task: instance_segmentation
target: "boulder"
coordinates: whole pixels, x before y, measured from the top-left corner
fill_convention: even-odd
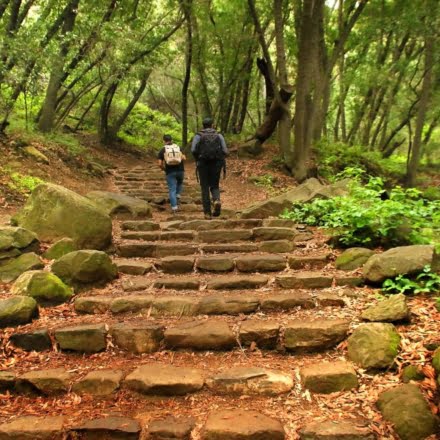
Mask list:
[[[89,199],[100,209],[107,215],[112,216],[119,214],[129,213],[134,218],[152,218],[152,209],[150,205],[143,200],[118,193],[102,191],[93,191],[86,194],[86,197]]]
[[[52,241],[66,237],[72,238],[78,248],[87,249],[104,249],[111,243],[112,235],[112,223],[110,217],[97,208],[90,200],[61,186],[46,183],[37,186],[27,201],[24,207],[13,219],[14,223],[35,232],[41,241]]]
[[[403,383],[408,383],[411,381],[419,381],[424,380],[426,376],[424,375],[423,370],[419,367],[415,365],[409,365],[404,368],[403,369],[401,375]]]
[[[316,179],[312,178],[300,185],[280,195],[254,205],[242,211],[241,218],[262,218],[275,217],[281,214],[286,208],[290,208],[294,202],[306,202],[311,200],[313,196],[323,185]]]
[[[260,395],[273,396],[290,392],[293,387],[293,380],[292,376],[279,371],[271,370],[255,367],[235,367],[207,379],[206,384],[214,393],[229,394]]]
[[[46,155],[45,155],[36,148],[33,146],[26,146],[22,148],[23,153],[27,156],[34,160],[45,164],[49,164],[49,160]]]
[[[124,384],[125,388],[133,390],[143,394],[152,395],[162,395],[166,396],[183,395],[201,390],[205,382],[201,370],[179,367],[163,364],[153,364],[151,365],[142,365],[126,377]]]
[[[10,283],[18,278],[22,274],[27,271],[45,268],[43,267],[45,266],[39,256],[34,253],[25,253],[12,260],[8,260],[4,265],[0,265],[0,282]]]
[[[201,436],[202,440],[285,440],[285,432],[281,423],[277,420],[255,411],[249,411],[237,408],[233,410],[216,410],[209,414]]]
[[[306,388],[315,393],[329,394],[334,392],[347,391],[358,387],[359,384],[355,370],[350,364],[342,361],[337,361],[333,362],[329,362],[312,365],[302,368],[300,372],[305,388]]]
[[[65,282],[70,284],[83,283],[104,283],[112,280],[117,277],[117,266],[113,263],[111,259],[105,252],[93,250],[82,250],[69,253],[54,262],[52,266],[52,272]]]
[[[405,295],[401,294],[395,294],[397,295],[392,295],[387,298],[380,301],[375,305],[365,310],[362,314],[362,319],[369,321],[382,322],[387,322],[406,321],[410,319],[410,314]]]
[[[0,300],[0,328],[25,324],[30,323],[33,319],[38,317],[38,306],[36,301],[32,298],[25,296],[16,296],[4,300]]]
[[[55,260],[60,258],[69,253],[77,250],[77,249],[73,240],[69,238],[62,238],[53,244],[43,253],[43,257],[50,260]]]
[[[392,324],[376,323],[362,324],[356,328],[352,334],[348,339],[348,356],[350,360],[356,363],[365,369],[385,369],[392,366],[399,351],[400,340],[400,336]]]
[[[351,248],[346,250],[336,259],[335,264],[337,269],[342,270],[351,271],[359,268],[363,266],[368,260],[368,259],[374,255],[374,251],[366,248]]]
[[[56,275],[42,270],[38,271],[29,271],[22,274],[14,283],[11,288],[11,294],[16,295],[29,296],[35,299],[40,306],[52,306],[64,303],[70,299],[73,294],[73,290],[62,282]]]
[[[437,373],[440,374],[440,347],[436,349],[433,355],[432,362],[434,368]]]
[[[38,243],[38,239],[35,233],[23,228],[19,227],[6,226],[2,226],[0,229],[0,251],[4,251],[13,248],[22,250],[28,248],[32,245]]]
[[[395,430],[401,440],[422,440],[429,436],[438,432],[439,428],[439,419],[432,413],[428,404],[418,386],[413,384],[404,384],[384,392],[379,397],[377,404],[385,420],[393,424]]]
[[[380,283],[389,278],[393,278],[399,275],[412,275],[422,272],[425,266],[430,265],[433,270],[438,269],[439,259],[434,247],[430,245],[415,245],[409,246],[396,247],[380,254],[376,254],[371,257],[363,267],[364,276],[366,280],[372,283]]]

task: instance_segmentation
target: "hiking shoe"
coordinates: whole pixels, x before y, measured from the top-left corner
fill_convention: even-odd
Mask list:
[[[219,217],[221,213],[221,204],[220,200],[216,200],[214,201],[214,205],[213,216],[215,217]]]
[[[178,206],[179,204],[180,206],[181,200],[181,195],[179,194],[177,195],[176,196]]]
[[[173,215],[177,215],[179,210],[178,207],[173,207],[172,209],[172,213]]]
[[[211,220],[211,214],[209,214],[205,213],[204,215],[204,219],[207,220]]]

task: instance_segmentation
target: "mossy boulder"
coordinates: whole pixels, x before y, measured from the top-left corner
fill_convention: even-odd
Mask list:
[[[388,278],[393,278],[399,275],[412,275],[422,272],[425,266],[429,265],[434,270],[439,269],[439,257],[436,253],[434,246],[428,245],[414,245],[408,246],[396,247],[380,254],[376,254],[371,257],[363,267],[364,276],[367,281],[373,283],[381,283]]]
[[[108,255],[104,252],[92,250],[82,250],[69,253],[54,262],[52,266],[52,272],[68,284],[104,283],[112,280],[117,277],[118,272],[117,267],[112,261]]]
[[[401,294],[396,294],[380,301],[375,305],[365,310],[362,314],[362,319],[369,321],[381,322],[385,322],[408,321],[410,317],[410,313],[405,295]]]
[[[88,199],[59,185],[44,183],[35,188],[24,207],[12,220],[15,224],[34,231],[40,240],[51,242],[61,238],[68,237],[74,240],[76,247],[86,249],[104,249],[111,243],[112,233],[112,223],[110,217],[100,210]]]
[[[11,294],[16,295],[29,296],[35,299],[37,303],[43,306],[51,306],[63,303],[69,300],[73,294],[73,290],[62,282],[57,276],[49,272],[39,270],[41,271],[31,271],[23,273],[14,283],[11,289]]]
[[[437,348],[434,353],[433,355],[433,359],[432,360],[433,366],[437,373],[440,374],[440,348]]]
[[[385,369],[392,366],[399,350],[400,340],[400,336],[392,324],[378,323],[363,324],[356,328],[353,333],[348,339],[348,355],[349,359],[366,369]]]
[[[23,273],[27,271],[32,270],[42,269],[44,265],[41,259],[34,253],[25,253],[11,260],[9,260],[4,264],[0,265],[0,281],[7,283],[11,282],[15,280]]]
[[[50,260],[56,260],[69,253],[78,250],[73,240],[69,238],[62,238],[49,247],[43,254],[43,257]]]
[[[336,259],[335,264],[337,269],[349,271],[357,269],[363,266],[374,253],[372,250],[364,248],[350,248],[345,251]]]
[[[25,249],[39,241],[35,233],[26,229],[19,227],[14,227],[6,226],[4,227],[0,227],[0,251],[4,251],[9,250],[13,248],[18,249]]]
[[[38,306],[36,301],[32,298],[25,296],[16,296],[4,300],[0,300],[0,328],[25,324],[30,323],[33,319],[38,317]]]
[[[414,365],[407,365],[402,371],[402,375],[401,375],[403,383],[408,383],[411,381],[419,381],[424,380],[425,376],[423,372],[418,366]]]
[[[27,146],[22,149],[22,150],[26,156],[27,156],[37,161],[42,163],[49,164],[49,160],[46,155],[45,155],[36,148],[33,146]]]
[[[414,384],[404,384],[382,393],[379,397],[377,404],[385,420],[391,422],[400,439],[405,440],[422,440],[438,432],[439,426],[439,419],[431,411],[428,404],[418,386]]]
[[[152,218],[152,208],[146,201],[122,194],[102,191],[92,191],[87,194],[86,197],[91,200],[94,204],[106,214],[113,217],[119,214],[124,214],[128,213],[131,217],[140,218]]]

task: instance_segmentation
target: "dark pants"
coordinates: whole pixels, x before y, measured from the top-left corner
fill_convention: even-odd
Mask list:
[[[205,214],[211,214],[211,208],[210,193],[214,201],[220,201],[220,193],[219,184],[222,170],[224,165],[224,160],[219,161],[199,161],[197,165],[198,174],[200,182],[202,197],[203,210]]]

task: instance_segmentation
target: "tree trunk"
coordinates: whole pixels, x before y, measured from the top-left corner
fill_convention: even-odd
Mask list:
[[[405,182],[408,187],[411,187],[415,185],[417,172],[420,160],[422,138],[422,134],[428,106],[430,100],[434,60],[434,46],[435,46],[433,33],[429,33],[425,38],[425,58],[424,75],[417,114],[414,137],[411,150],[409,156],[407,166],[407,172]]]

